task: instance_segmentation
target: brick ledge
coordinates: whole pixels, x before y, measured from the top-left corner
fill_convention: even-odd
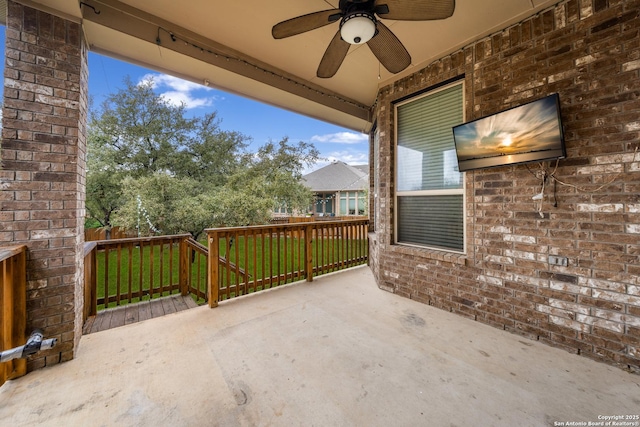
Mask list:
[[[389,250],[393,252],[421,257],[434,260],[449,262],[454,264],[463,265],[467,265],[467,255],[465,254],[456,253],[443,250],[439,250],[399,244],[388,245]]]

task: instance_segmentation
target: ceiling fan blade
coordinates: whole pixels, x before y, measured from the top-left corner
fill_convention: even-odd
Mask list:
[[[411,56],[400,41],[382,22],[378,21],[377,26],[378,33],[370,40],[367,43],[373,53],[383,66],[391,73],[397,73],[408,67],[411,63]]]
[[[334,76],[340,67],[345,58],[350,47],[350,44],[342,40],[339,29],[327,48],[319,65],[317,72],[317,76],[321,78],[329,78]]]
[[[374,8],[379,17],[383,19],[416,21],[445,19],[453,15],[455,8],[455,0],[376,0]],[[388,12],[385,11],[384,5],[388,6]]]
[[[300,34],[327,25],[340,19],[342,13],[340,9],[332,9],[330,10],[320,11],[296,17],[276,24],[272,29],[272,35],[274,39],[280,39]]]

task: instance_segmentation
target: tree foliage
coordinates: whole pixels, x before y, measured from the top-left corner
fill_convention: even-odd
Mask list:
[[[254,153],[246,151],[251,140],[240,132],[222,130],[216,111],[200,117],[187,117],[185,105],[175,106],[154,92],[152,81],[136,84],[126,77],[123,88],[108,96],[99,111],[91,115],[88,134],[87,215],[107,228],[118,225],[131,229],[139,228],[140,234],[147,235],[158,231],[164,234],[190,233],[197,237],[205,228],[266,223],[275,204],[286,204],[289,208],[306,209],[311,201],[311,192],[301,183],[302,171],[318,159],[319,153],[310,143],[291,144],[286,137],[277,143],[268,142]]]

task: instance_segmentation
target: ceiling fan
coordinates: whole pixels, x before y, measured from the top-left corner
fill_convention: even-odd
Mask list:
[[[453,14],[455,7],[455,0],[339,0],[338,8],[311,13],[280,22],[272,28],[272,35],[276,40],[300,34],[339,21],[341,25],[326,50],[317,70],[317,76],[321,78],[329,78],[335,75],[347,54],[351,44],[367,44],[380,63],[391,73],[398,73],[410,65],[411,57],[401,42],[380,19],[415,21],[446,19]]]

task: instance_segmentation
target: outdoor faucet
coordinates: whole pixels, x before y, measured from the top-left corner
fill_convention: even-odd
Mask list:
[[[57,339],[55,338],[43,340],[43,332],[39,329],[37,329],[32,332],[25,345],[4,351],[0,352],[0,362],[5,362],[19,358],[25,358],[41,350],[47,350],[52,348],[57,344]]]

